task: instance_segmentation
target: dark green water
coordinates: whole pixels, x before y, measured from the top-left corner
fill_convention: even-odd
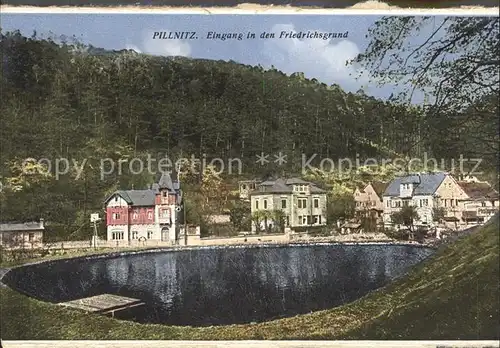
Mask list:
[[[241,248],[211,248],[190,250],[127,254],[111,258],[84,258],[50,262],[13,269],[5,275],[3,282],[15,289],[38,299],[51,302],[61,302],[104,293],[109,293],[143,299],[148,305],[124,318],[141,322],[199,326],[257,322],[330,308],[355,300],[401,276],[410,268],[432,254],[433,250],[421,247],[398,245],[309,245],[305,246],[276,246]]]

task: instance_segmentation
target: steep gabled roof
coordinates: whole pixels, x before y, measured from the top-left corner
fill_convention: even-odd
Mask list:
[[[115,192],[104,201],[104,205],[108,203],[110,199],[116,195],[118,195],[126,201],[128,205],[133,206],[155,206],[155,196],[159,193],[161,189],[165,189],[169,191],[179,193],[180,189],[180,185],[177,179],[177,173],[174,172],[172,173],[163,172],[160,177],[157,183],[153,183],[149,189],[141,190],[119,190]]]
[[[428,173],[409,175],[408,176],[395,178],[387,187],[384,192],[383,196],[400,196],[400,185],[407,183],[412,183],[416,186],[412,195],[430,195],[434,194],[442,182],[445,178],[447,174],[442,172],[436,173]]]
[[[154,206],[155,204],[155,192],[152,190],[129,190],[125,191],[121,191],[119,192],[123,192],[128,196],[132,203],[130,204],[133,206]]]
[[[155,198],[156,192],[150,188],[146,190],[121,190],[117,191],[107,198],[104,203],[107,204],[113,197],[117,195],[124,199],[128,205],[133,206],[153,206],[155,203]]]
[[[487,200],[495,200],[499,198],[499,194],[489,183],[485,182],[458,182],[458,184],[463,190],[467,195],[470,198],[474,200],[484,199]]]
[[[378,196],[380,198],[382,198],[383,195],[389,184],[390,183],[387,183],[379,181],[374,181],[370,183],[373,188],[375,192]]]
[[[158,186],[161,190],[162,189],[174,190],[174,187],[172,178],[170,174],[166,172],[163,172],[159,180],[158,181]]]

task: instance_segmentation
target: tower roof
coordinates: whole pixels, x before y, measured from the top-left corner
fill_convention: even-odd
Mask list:
[[[176,191],[180,189],[180,185],[178,181],[178,176],[176,172],[168,173],[170,172],[163,172],[160,177],[157,183],[158,184],[153,186],[155,186],[159,189],[167,189],[171,191]]]

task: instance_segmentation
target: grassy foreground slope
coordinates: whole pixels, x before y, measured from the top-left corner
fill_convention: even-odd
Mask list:
[[[213,340],[234,339],[499,339],[499,221],[497,216],[492,222],[478,231],[438,251],[432,258],[415,268],[408,276],[353,303],[337,308],[264,323],[256,324],[201,328],[146,325],[115,320],[62,308],[32,299],[6,288],[0,289],[1,317],[1,334],[3,339],[203,339]]]

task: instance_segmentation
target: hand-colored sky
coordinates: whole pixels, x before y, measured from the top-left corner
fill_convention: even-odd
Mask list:
[[[131,48],[140,52],[159,55],[178,55],[219,60],[230,60],[249,65],[260,65],[266,68],[274,67],[288,74],[295,72],[303,72],[307,78],[314,78],[327,84],[338,83],[344,90],[355,92],[362,87],[368,95],[384,98],[388,97],[395,91],[393,86],[378,87],[367,78],[355,79],[361,68],[347,65],[345,61],[353,58],[365,49],[369,41],[366,36],[369,27],[380,17],[376,16],[316,15],[192,15],[179,14],[175,15],[155,14],[2,14],[1,19],[2,31],[20,30],[24,35],[30,35],[35,31],[42,36],[55,35],[74,36],[83,43],[108,49],[118,49]],[[259,33],[265,32],[291,31],[348,32],[348,38],[334,38],[329,40],[315,39],[259,39]],[[152,34],[159,31],[197,31],[198,40],[152,40]],[[222,41],[206,39],[209,30],[220,33],[253,32],[257,34],[257,39],[231,40]]]

